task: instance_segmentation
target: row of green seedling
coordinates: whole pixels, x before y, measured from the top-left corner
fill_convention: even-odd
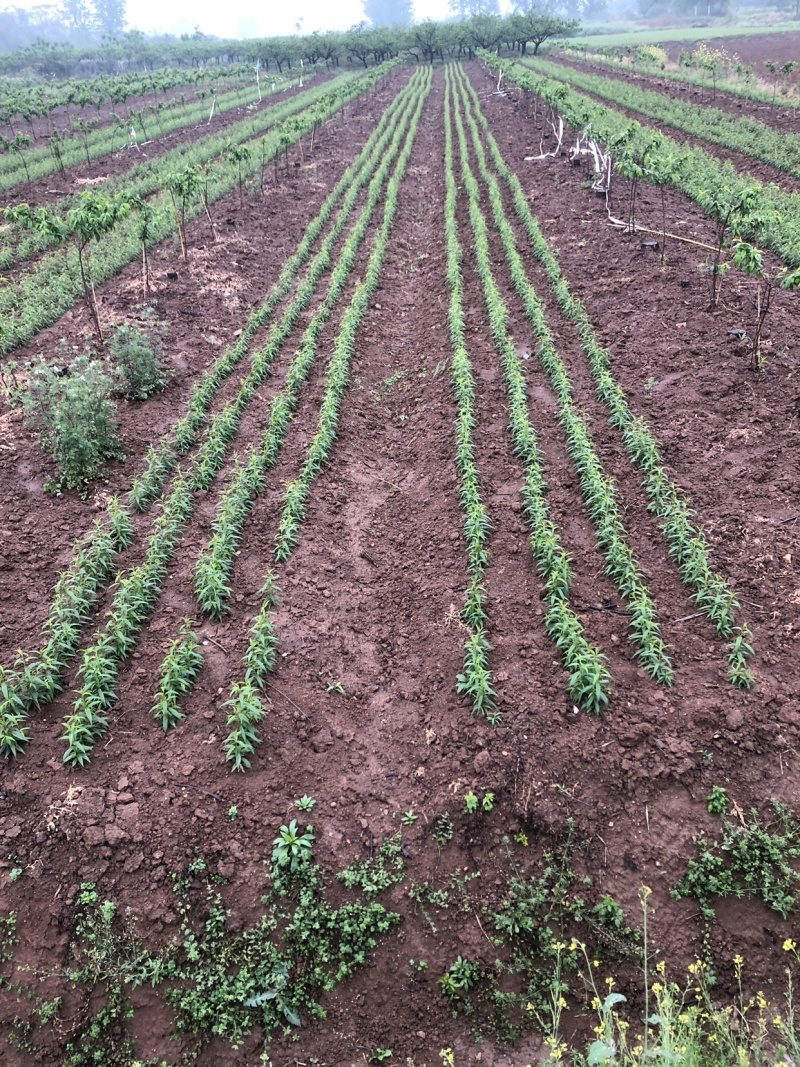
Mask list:
[[[200,432],[207,424],[210,407],[219,390],[248,352],[255,335],[266,323],[289,292],[298,274],[310,259],[313,247],[343,194],[348,194],[336,221],[335,236],[326,237],[324,249],[330,249],[339,236],[349,217],[352,205],[377,164],[388,139],[387,126],[396,121],[404,100],[403,94],[399,94],[383,114],[378,124],[359,155],[347,169],[326,199],[317,215],[308,226],[296,251],[283,265],[280,275],[263,304],[251,315],[236,344],[227,349],[201,377],[193,389],[187,412],[158,446],[150,446],[146,455],[145,468],[134,480],[129,498],[131,504],[137,511],[144,511],[160,494],[180,455],[185,454],[195,443]],[[304,294],[328,266],[324,257],[318,257],[303,287]]]
[[[194,495],[198,490],[207,489],[224,462],[227,446],[234,437],[247,403],[252,399],[257,384],[266,378],[270,364],[278,353],[289,330],[288,325],[281,336],[273,334],[273,343],[254,355],[247,388],[240,390],[239,397],[214,417],[208,434],[195,454],[189,472],[180,476],[154,526],[145,563],[122,579],[118,587],[106,627],[84,654],[84,664],[89,664],[92,672],[88,678],[83,666],[78,672],[84,681],[72,713],[65,722],[66,762],[82,765],[89,760],[94,745],[107,729],[106,711],[116,701],[115,682],[119,662],[131,654],[142,628],[156,604],[166,569],[192,513]],[[282,393],[273,404],[270,426],[274,431],[283,424],[283,433],[290,417],[290,406]],[[303,376],[296,360],[290,368],[287,385],[296,390]],[[283,319],[293,324],[299,312],[300,289],[295,299]],[[110,638],[110,632],[117,627],[121,615],[125,643]],[[234,484],[250,489],[252,481],[242,481],[234,475]],[[161,529],[167,514],[170,537],[163,537]],[[282,434],[276,432],[272,445],[277,451],[282,441]],[[355,257],[354,251],[347,273],[351,272]],[[379,156],[374,150],[370,158]]]
[[[186,717],[181,704],[192,687],[203,664],[204,657],[198,636],[192,629],[190,619],[184,619],[181,625],[179,636],[173,641],[161,666],[156,700],[150,713],[160,722],[165,732],[180,723]]]
[[[312,442],[300,482],[307,489],[328,458],[335,436],[341,402],[346,387],[350,360],[354,349],[356,332],[368,309],[370,300],[377,287],[393,221],[396,213],[399,189],[412,151],[422,107],[430,89],[432,71],[428,69],[403,149],[386,190],[383,223],[377,235],[363,279],[359,282],[344,314],[333,348],[317,434]],[[274,658],[277,641],[274,624],[274,579],[270,569],[264,583],[262,608],[253,627],[244,659],[246,669],[244,679],[233,683],[229,697],[228,735],[224,744],[227,759],[236,771],[249,767],[249,759],[259,741],[257,726],[263,717],[264,709],[258,693],[265,685],[267,674],[274,669]],[[292,486],[300,483],[287,485],[281,526],[276,541],[276,559],[285,559],[297,542],[297,529],[305,513],[305,496],[300,502],[299,509],[290,514]]]
[[[461,618],[470,631],[464,646],[463,671],[456,678],[457,691],[471,699],[473,711],[496,722],[495,697],[489,660],[490,645],[487,632],[487,600],[484,579],[489,557],[488,545],[491,529],[491,521],[481,495],[480,476],[475,462],[473,433],[476,425],[474,375],[465,339],[464,302],[462,263],[463,253],[459,239],[456,213],[457,191],[453,167],[453,149],[450,104],[452,90],[451,71],[448,66],[445,70],[445,240],[447,256],[447,277],[450,294],[448,321],[452,352],[452,384],[457,407],[455,435],[456,463],[460,481],[460,501],[464,516],[464,526],[470,582],[465,592]]]
[[[0,708],[0,715],[8,716],[7,743],[0,751],[7,755],[17,755],[27,739],[27,731],[19,737],[20,724],[34,708],[46,703],[62,690],[62,675],[79,647],[81,633],[90,616],[94,596],[103,589],[114,572],[113,551],[125,548],[130,543],[133,529],[128,511],[113,499],[109,504],[106,521],[98,525],[91,537],[76,544],[71,563],[59,577],[45,630],[46,641],[35,653],[21,653],[13,668],[4,670],[2,682],[8,697]],[[380,161],[389,123],[396,123],[405,93],[400,95],[390,106],[357,158],[328,197],[322,210],[309,227],[295,254],[286,263],[265,305],[250,320],[237,345],[218,361],[195,393],[191,410],[197,421],[190,426],[179,424],[180,434],[168,436],[169,446],[158,453],[151,453],[148,479],[132,494],[134,504],[146,487],[153,489],[154,454],[163,479],[173,470],[179,450],[190,448],[193,433],[206,423],[205,411],[225,379],[244,356],[257,330],[290,289],[294,278],[309,257],[311,248],[345,189],[354,197]],[[58,630],[58,644],[54,644],[49,630],[76,598],[81,606],[80,612],[70,614],[68,627]],[[315,283],[329,262],[328,255],[316,258],[310,274]],[[306,283],[296,295],[307,303],[313,292]],[[223,427],[229,427],[227,408],[222,419]],[[293,314],[292,322],[305,304],[301,304]],[[104,567],[94,563],[95,559],[104,561]],[[179,484],[179,496],[183,495],[183,484]]]
[[[484,130],[495,167],[509,187],[514,207],[535,255],[545,269],[553,294],[565,316],[575,323],[596,383],[598,397],[608,407],[610,422],[621,434],[630,459],[645,475],[644,487],[649,500],[649,508],[659,519],[671,554],[680,567],[683,580],[691,589],[698,608],[706,614],[721,636],[731,638],[728,653],[730,681],[748,689],[754,680],[746,662],[753,653],[750,631],[746,625],[737,625],[735,611],[741,607],[728,582],[712,569],[710,547],[702,530],[694,521],[695,515],[689,500],[664,469],[659,442],[643,418],[633,414],[624,391],[612,374],[610,353],[600,343],[582,302],[572,291],[551,248],[530,208],[519,180],[506,163],[480,109],[477,96],[468,85],[479,123]]]
[[[275,559],[281,563],[290,557],[298,542],[299,528],[305,516],[307,501],[311,485],[328,460],[336,436],[342,399],[347,386],[350,362],[354,351],[356,333],[368,306],[369,299],[377,286],[387,243],[396,210],[398,193],[416,135],[420,112],[430,89],[431,72],[428,68],[406,142],[387,188],[383,223],[378,235],[365,273],[346,311],[334,345],[328,371],[326,390],[321,407],[316,434],[310,445],[301,476],[286,486],[280,523],[275,542]]]
[[[781,109],[800,109],[800,101],[782,93],[776,103],[775,91],[761,88],[757,83],[752,84],[738,80],[745,71],[737,72],[737,82],[731,82],[730,73],[726,76],[718,71],[709,78],[710,68],[701,67],[696,71],[681,65],[677,69],[661,68],[654,70],[621,65],[623,54],[611,49],[605,50],[596,46],[583,45],[575,41],[570,41],[565,59],[570,60],[575,58],[568,53],[577,52],[589,63],[602,65],[618,71],[632,71],[635,76],[649,80],[654,77],[659,82],[670,80],[682,86],[696,85],[719,94],[721,98],[733,98],[730,102],[739,104],[736,98],[773,105]],[[626,52],[623,58],[632,58]]]
[[[126,192],[130,197],[144,199],[163,189],[165,175],[187,165],[202,165],[219,156],[228,143],[240,144],[251,140],[255,134],[262,134],[284,120],[324,99],[339,79],[317,86],[238,121],[222,130],[215,130],[191,143],[186,143],[157,156],[142,159],[128,170],[103,184],[103,192],[108,195]],[[53,242],[44,235],[8,228],[0,236],[0,269],[8,269],[15,263],[21,263],[52,247]],[[79,195],[65,195],[53,203],[53,210],[62,217],[79,203]],[[343,84],[351,79],[343,78]]]
[[[573,702],[587,710],[600,714],[608,703],[611,680],[604,654],[585,639],[583,626],[569,603],[573,570],[555,524],[551,519],[546,497],[547,489],[535,430],[529,417],[526,382],[521,359],[508,332],[508,311],[492,276],[485,224],[479,205],[477,188],[470,169],[462,127],[457,109],[455,113],[460,145],[462,179],[468,194],[469,212],[479,272],[496,348],[501,358],[509,405],[509,425],[515,453],[523,467],[525,480],[522,489],[523,512],[531,533],[531,547],[543,585],[541,595],[546,604],[545,630],[559,651],[569,676],[568,689]]]
[[[800,135],[777,129],[748,116],[736,116],[719,108],[680,101],[661,93],[643,89],[626,81],[586,73],[554,63],[532,58],[523,62],[533,70],[611,101],[616,105],[634,110],[645,116],[699,138],[760,160],[796,177],[800,176]]]
[[[24,273],[0,293],[0,350],[9,351],[58,319],[82,292],[76,248],[69,246],[67,253],[47,255],[35,269]],[[340,109],[386,74],[392,63],[375,68],[330,94],[323,113],[320,102],[293,117],[291,129],[285,125],[268,134],[258,142],[245,142],[249,157],[238,161],[219,160],[215,184],[208,189],[208,203],[213,203],[258,172],[266,163],[278,157],[286,148],[320,124],[322,117]],[[125,266],[142,255],[143,243],[139,226],[142,213],[134,211],[93,248],[88,271],[94,284],[98,284],[115,275]],[[165,192],[156,195],[148,221],[147,247],[151,247],[178,230],[170,193]],[[204,212],[205,208],[202,197],[186,206],[186,221]],[[190,162],[194,150],[190,148],[185,159]]]
[[[90,107],[100,109],[107,99],[115,106],[142,98],[142,104],[147,103],[146,96],[151,93],[156,101],[158,92],[166,93],[172,89],[219,82],[231,83],[237,81],[253,84],[253,67],[248,64],[231,64],[220,67],[184,68],[165,67],[147,72],[133,71],[43,82],[30,81],[22,82],[16,77],[0,77],[0,91],[4,101],[0,111],[0,123],[8,123],[14,135],[13,123],[50,114],[59,107],[80,106],[81,110]]]
[[[154,523],[143,563],[131,570],[118,581],[104,627],[84,652],[77,674],[81,683],[72,713],[65,719],[63,740],[67,743],[63,761],[74,766],[83,766],[89,762],[95,743],[108,729],[107,712],[117,700],[116,688],[120,662],[129,658],[135,649],[141,629],[149,618],[158,600],[169,563],[181,539],[185,525],[193,511],[192,491],[186,481],[179,481]]]
[[[512,283],[524,306],[526,315],[534,329],[538,342],[538,358],[547,374],[557,402],[559,422],[566,435],[569,455],[579,478],[586,509],[595,528],[597,545],[605,558],[605,572],[615,583],[621,595],[630,605],[630,638],[637,647],[635,657],[654,680],[663,685],[672,685],[674,678],[673,667],[660,631],[655,605],[629,543],[613,483],[605,473],[584,418],[576,408],[569,374],[558,352],[540,300],[528,276],[518,250],[513,230],[506,217],[499,185],[488,169],[469,99],[465,95],[464,100],[467,119],[480,172],[487,186],[492,215],[505,252]],[[479,245],[488,247],[484,224]],[[479,196],[476,183],[472,193],[476,202]],[[498,322],[498,331],[506,330],[505,323]]]
[[[268,571],[261,592],[261,607],[251,627],[244,659],[245,672],[242,680],[233,684],[225,707],[229,709],[226,720],[227,735],[224,744],[226,759],[234,771],[243,771],[250,767],[250,757],[261,742],[257,727],[265,713],[260,694],[266,687],[268,676],[275,671],[277,655],[278,639],[275,624],[275,609],[278,603],[278,591],[272,571]]]
[[[325,298],[309,322],[288,372],[284,386],[271,403],[266,429],[260,447],[251,449],[246,459],[237,465],[229,486],[222,497],[213,526],[214,531],[207,549],[203,551],[195,568],[195,589],[200,609],[215,618],[221,617],[231,593],[230,580],[244,525],[257,495],[263,487],[265,475],[275,465],[304,383],[316,359],[318,339],[335,306],[340,299],[355,265],[358,250],[365,237],[375,210],[382,197],[387,176],[396,158],[414,109],[419,110],[423,78],[414,78],[414,86],[406,101],[407,105],[396,128],[386,130],[393,135],[389,149],[379,146],[381,164],[370,182],[365,204],[343,247],[338,261],[332,273]]]
[[[115,570],[115,554],[130,545],[134,532],[129,517],[115,498],[109,502],[105,521],[97,520],[91,532],[77,543],[69,566],[59,575],[48,614],[42,628],[43,646],[35,653],[20,651],[11,669],[0,667],[0,754],[9,758],[20,755],[29,738],[29,729],[26,723],[32,711],[52,701],[63,690],[62,675],[79,648],[82,632],[91,615],[96,598]]]
[[[502,71],[509,82],[539,97],[563,115],[565,121],[573,130],[589,130],[593,139],[609,148],[618,159],[648,160],[644,181],[657,175],[660,181],[677,189],[692,199],[716,222],[724,218],[730,204],[745,201],[746,205],[736,220],[741,236],[773,251],[788,267],[800,267],[800,194],[784,192],[777,185],[761,183],[750,175],[742,175],[728,162],[723,162],[701,148],[679,144],[659,131],[631,120],[620,112],[571,89],[562,81],[534,75],[532,71],[480,49],[475,53],[492,69]]]
[[[83,133],[79,128],[66,135],[55,130],[39,147],[23,147],[4,157],[0,155],[0,192],[7,192],[24,183],[36,181],[72,166],[87,163],[128,147],[133,148],[140,138],[148,140],[147,124],[157,125],[160,137],[200,122],[210,115],[211,103],[206,100],[183,102],[178,97],[150,108],[145,104],[139,111],[129,108],[126,116],[116,116],[116,122]],[[215,96],[213,104],[215,116],[236,108],[256,105],[259,92],[254,84],[237,87]],[[269,96],[296,83],[298,79],[294,80],[261,94]],[[137,129],[136,141],[132,141],[130,130]]]

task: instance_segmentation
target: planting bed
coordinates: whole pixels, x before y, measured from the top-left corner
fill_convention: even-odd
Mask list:
[[[770,822],[770,799],[797,806],[800,734],[799,334],[795,293],[776,290],[767,323],[764,370],[755,371],[741,330],[751,330],[753,281],[734,271],[724,277],[719,308],[709,312],[708,277],[698,266],[714,227],[696,204],[669,188],[664,197],[669,238],[663,267],[647,235],[610,227],[604,201],[589,190],[589,163],[572,166],[564,155],[538,160],[540,132],[517,90],[494,94],[496,80],[476,61],[460,75],[396,68],[325,127],[277,184],[217,201],[217,243],[202,216],[189,224],[189,264],[168,241],[155,250],[152,264],[171,377],[163,394],[120,410],[126,456],[87,501],[44,493],[51,465],[17,412],[4,405],[0,419],[0,662],[10,669],[17,649],[38,649],[57,576],[114,493],[124,500],[153,445],[184,415],[195,382],[237,338],[397,94],[408,89],[386,122],[397,122],[363,180],[329,264],[333,268],[363,209],[364,237],[324,318],[329,269],[285,331],[285,344],[254,388],[216,477],[192,494],[193,504],[130,656],[117,662],[116,691],[85,767],[65,762],[64,719],[73,712],[82,653],[100,634],[117,587],[102,585],[60,695],[24,719],[30,738],[18,758],[0,766],[0,913],[16,912],[17,945],[3,972],[62,1002],[53,1022],[13,1028],[17,1043],[0,1055],[5,1063],[257,1063],[264,1046],[257,1005],[240,1049],[211,1029],[235,1010],[202,988],[210,1016],[195,1036],[165,992],[188,977],[131,988],[127,968],[138,937],[150,954],[187,940],[172,875],[188,879],[196,932],[221,894],[234,935],[258,923],[280,824],[311,824],[333,907],[365,898],[333,877],[401,833],[404,875],[375,899],[396,914],[353,974],[319,999],[328,1016],[275,1026],[267,1063],[363,1064],[391,1048],[393,1063],[478,1063],[516,1067],[546,1054],[532,1017],[544,1007],[554,954],[535,955],[540,929],[580,941],[641,1014],[641,887],[649,886],[649,953],[678,979],[698,953],[711,951],[722,999],[736,991],[731,957],[744,956],[746,991],[784,987],[785,941],[797,926],[757,900],[723,899],[704,943],[697,901],[672,899],[701,834],[719,832],[705,797],[722,786],[743,821],[754,807]],[[473,92],[554,258],[610,358],[610,373],[658,441],[665,472],[705,533],[711,566],[739,597],[734,622],[752,631],[752,689],[728,681],[730,639],[697,607],[595,382],[576,324],[560,307],[475,113]],[[509,433],[514,366],[548,490],[541,497],[570,561],[573,585],[558,603],[606,659],[602,715],[586,709],[546,628],[551,611],[532,550],[531,457]],[[236,473],[278,423],[274,401],[295,387],[288,366],[319,320],[315,358],[297,387],[291,421],[262,472],[235,543],[221,612],[203,615],[197,604],[195,569]],[[608,574],[589,494],[569,454],[583,430],[607,480],[641,594],[651,597],[675,684],[656,684],[631,636],[630,598]],[[256,617],[268,618],[277,638],[275,669],[251,688],[264,713],[243,774],[225,760],[232,698]],[[456,425],[467,395],[453,379],[453,293],[460,294],[473,409],[465,437],[489,529],[486,558],[470,572],[463,497],[470,464],[456,461]],[[344,360],[346,384],[326,461],[309,474],[300,525],[287,560],[275,555],[287,490],[313,456],[333,356]],[[188,616],[205,658],[178,725],[166,732],[151,714],[163,659]],[[92,334],[87,310],[79,305],[13,356],[17,360],[83,344]],[[457,688],[468,641],[480,631],[494,695],[481,715]],[[118,907],[100,968],[87,963],[88,882]],[[135,264],[97,290],[106,325],[131,317],[141,278]],[[544,886],[532,926],[510,933],[496,921],[514,898],[514,874]],[[129,511],[137,537],[116,559],[122,569],[143,563],[159,503]],[[573,972],[561,1034],[583,1047],[593,1027]],[[440,981],[459,957],[479,965],[471,1017],[465,985],[450,991]],[[211,419],[233,401],[253,362],[247,354],[210,402]],[[271,319],[254,328],[250,354],[269,343],[270,327],[302,289],[303,267]],[[639,191],[638,223],[660,230],[662,195],[646,185]],[[110,1016],[99,1046],[90,1026],[119,987],[134,1011]],[[255,992],[281,1005],[292,993],[273,969],[273,984],[240,988],[235,1011]],[[10,988],[0,990],[1,1031],[33,1009]],[[468,626],[460,614],[474,573],[486,623]],[[539,363],[540,346],[560,356],[571,402]],[[594,909],[610,893],[625,910],[618,926]],[[490,979],[496,957],[530,968]],[[498,186],[484,184],[473,128]],[[270,570],[280,593],[271,610],[262,588]],[[526,283],[508,267],[510,247],[517,248]],[[445,202],[448,145],[456,199]],[[591,882],[562,887],[567,868]],[[305,794],[317,801],[308,815],[294,805]],[[533,322],[539,296],[547,325]]]

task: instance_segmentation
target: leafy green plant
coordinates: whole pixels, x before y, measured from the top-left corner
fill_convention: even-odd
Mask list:
[[[401,821],[404,826],[413,826],[418,820],[419,816],[412,810],[407,810],[401,817]]]
[[[304,1014],[311,1020],[325,1015],[318,998],[361,968],[381,937],[400,920],[377,903],[345,903],[334,909],[326,898],[324,878],[310,851],[292,874],[288,865],[272,862],[272,892],[264,898],[265,912],[251,928],[235,933],[228,928],[228,912],[217,892],[208,885],[203,893],[195,890],[190,879],[176,879],[175,890],[183,943],[168,969],[166,1001],[178,1012],[178,1029],[201,1036],[219,1035],[237,1049],[258,1024],[266,1038],[300,1025]]]
[[[402,880],[404,876],[404,847],[401,836],[397,834],[383,842],[377,852],[365,860],[354,864],[339,874],[340,880],[349,888],[360,888],[367,898],[371,899]]]
[[[453,839],[454,829],[451,817],[448,812],[443,812],[433,821],[431,833],[438,846],[442,848]]]
[[[315,836],[311,825],[307,826],[305,832],[301,832],[298,828],[297,821],[293,818],[288,825],[282,825],[276,838],[273,843],[272,862],[277,868],[286,868],[290,874],[295,874],[310,860]]]
[[[134,325],[123,324],[116,328],[109,341],[109,347],[114,375],[117,382],[117,391],[130,400],[143,400],[164,388],[166,380],[159,350],[159,342],[146,332]]]
[[[181,700],[190,690],[203,664],[203,654],[197,634],[191,629],[191,620],[187,618],[182,622],[179,636],[172,644],[161,666],[160,679],[156,702],[150,713],[160,720],[165,731],[176,725],[186,717],[180,706]]]
[[[745,823],[734,822],[725,813],[721,813],[722,827],[720,837],[712,842],[702,833],[696,843],[697,856],[689,861],[687,872],[679,881],[672,894],[678,899],[690,897],[698,902],[703,924],[704,953],[707,960],[711,960],[710,926],[715,916],[714,898],[757,898],[784,919],[795,912],[800,875],[796,868],[800,855],[800,828],[792,812],[786,806],[772,801],[774,824],[765,823],[754,808]]]
[[[295,806],[302,812],[310,812],[316,804],[316,800],[305,794],[302,797],[295,801]]]
[[[392,1050],[378,1047],[369,1052],[368,1063],[373,1064],[384,1062],[392,1057]]]
[[[709,813],[720,815],[726,815],[729,807],[729,800],[725,788],[720,786],[714,785],[706,799]]]
[[[439,981],[442,993],[450,999],[455,1001],[461,994],[469,992],[475,986],[482,976],[483,971],[480,965],[458,955],[456,960],[447,970]]]
[[[106,460],[124,458],[117,432],[116,409],[111,397],[112,383],[100,364],[86,354],[80,354],[70,363],[65,373],[41,360],[31,368],[27,389],[22,398],[27,423],[39,431],[41,446],[53,457],[59,472],[47,482],[47,488],[58,494],[66,489],[77,489],[84,499],[88,494],[90,483],[100,477]]]

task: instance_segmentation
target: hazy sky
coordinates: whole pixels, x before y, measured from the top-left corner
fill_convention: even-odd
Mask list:
[[[275,0],[259,3],[255,0],[229,0],[225,3],[213,3],[209,0],[173,0],[167,3],[162,0],[127,0],[127,26],[149,32],[189,33],[198,25],[203,32],[228,37],[264,36],[296,32],[296,23],[301,20],[302,32],[333,29],[343,31],[364,18],[361,0],[293,0],[281,4]],[[448,0],[414,0],[415,18],[442,18],[448,15]],[[13,7],[30,8],[48,0],[0,0],[0,9]]]

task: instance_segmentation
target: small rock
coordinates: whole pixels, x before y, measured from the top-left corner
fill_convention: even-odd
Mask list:
[[[114,824],[105,826],[105,840],[108,845],[114,847],[129,839],[128,833],[121,827]]]
[[[744,722],[744,717],[742,711],[737,708],[733,708],[727,713],[725,721],[728,729],[734,731],[740,729]]]
[[[105,833],[105,828],[101,826],[90,826],[85,829],[83,834],[84,842],[87,847],[96,847],[104,844],[106,840]]]

